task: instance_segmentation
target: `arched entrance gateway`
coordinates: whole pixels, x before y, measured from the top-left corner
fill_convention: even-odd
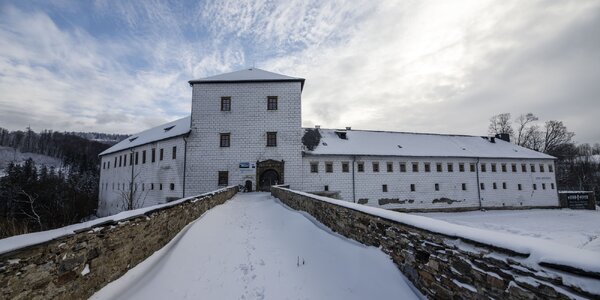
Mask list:
[[[284,183],[284,161],[266,160],[261,162],[257,162],[257,179],[258,177],[257,186],[257,190],[262,191],[270,191],[270,186]]]

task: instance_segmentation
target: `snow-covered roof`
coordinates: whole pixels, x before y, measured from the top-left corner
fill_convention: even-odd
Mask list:
[[[192,80],[188,81],[191,85],[199,83],[217,83],[240,82],[271,82],[275,81],[294,82],[300,82],[303,87],[305,79],[301,78],[293,77],[276,73],[270,72],[256,68],[249,68],[251,69],[246,69],[217,75],[200,79]]]
[[[478,136],[433,134],[423,133],[394,132],[353,130],[319,129],[322,137],[318,146],[313,151],[305,150],[306,154],[319,155],[365,155],[388,156],[433,157],[468,157],[491,158],[519,158],[542,159],[555,159],[552,156],[521,147],[497,138],[492,142],[490,137],[488,139]]]
[[[190,131],[191,121],[191,117],[189,116],[149,129],[133,135],[118,143],[99,154],[104,155],[139,146],[153,142],[186,134]]]

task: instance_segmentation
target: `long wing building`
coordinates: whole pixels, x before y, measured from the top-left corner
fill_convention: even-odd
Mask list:
[[[401,210],[466,210],[471,209],[551,207],[558,206],[554,166],[554,157],[512,144],[506,136],[484,137],[476,136],[357,130],[349,128],[337,129],[301,128],[301,96],[305,80],[253,68],[201,79],[188,81],[192,87],[192,110],[190,116],[135,134],[101,153],[101,166],[99,215],[109,215],[124,210],[157,204],[218,189],[230,185],[243,185],[248,190],[268,190],[272,184],[285,184],[294,189],[328,196],[372,206]]]

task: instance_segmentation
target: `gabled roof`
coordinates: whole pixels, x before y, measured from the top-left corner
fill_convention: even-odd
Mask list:
[[[283,75],[255,68],[246,69],[217,75],[195,80],[190,80],[189,83],[191,85],[195,84],[218,83],[253,82],[300,82],[303,89],[305,79]]]
[[[186,134],[190,131],[191,121],[191,117],[188,116],[138,133],[137,133],[116,144],[99,154],[100,156],[116,152],[138,146]]]
[[[313,155],[357,155],[427,157],[513,158],[542,159],[555,159],[549,155],[524,148],[497,138],[492,142],[488,139],[477,136],[418,133],[351,130],[319,129],[322,137],[319,144],[313,151],[305,150],[305,153]],[[345,133],[346,139],[339,137]]]

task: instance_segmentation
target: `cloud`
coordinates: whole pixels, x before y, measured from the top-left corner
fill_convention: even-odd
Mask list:
[[[600,142],[600,133],[591,128],[600,105],[597,81],[600,76],[600,42],[597,38],[600,21],[600,4],[596,1],[455,1],[270,1],[235,1],[219,0],[202,3],[193,1],[172,3],[160,1],[96,1],[93,6],[77,3],[45,3],[35,6],[20,2],[0,6],[0,96],[0,126],[22,128],[31,123],[36,128],[117,132],[135,132],[190,113],[191,92],[186,81],[255,65],[261,68],[307,79],[303,95],[303,118],[305,126],[345,127],[388,130],[486,134],[489,116],[504,112],[519,113],[534,112],[542,118],[563,120],[582,142]]]

